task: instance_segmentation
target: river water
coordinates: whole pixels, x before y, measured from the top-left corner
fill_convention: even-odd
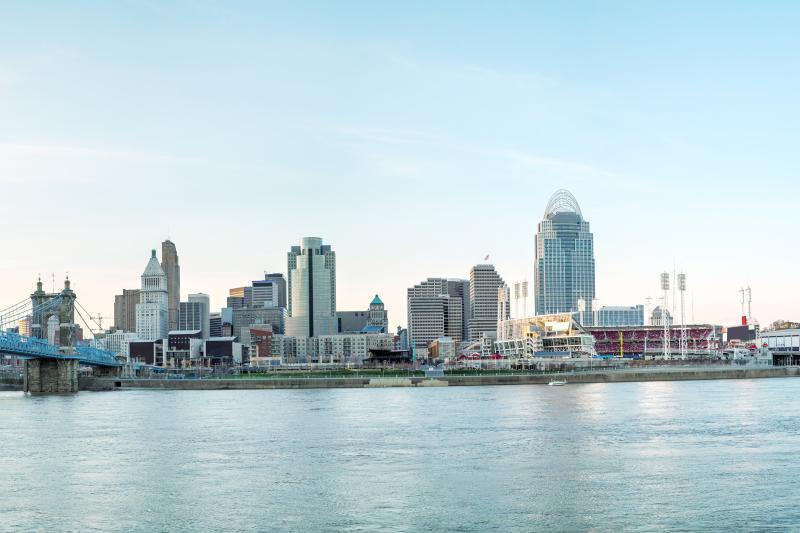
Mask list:
[[[132,390],[64,396],[28,397],[16,392],[0,392],[0,531],[501,531],[800,530],[800,378],[778,379],[520,386],[325,390],[184,391]]]

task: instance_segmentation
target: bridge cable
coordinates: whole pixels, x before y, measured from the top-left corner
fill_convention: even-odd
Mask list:
[[[98,330],[98,331],[103,332],[102,327],[82,305],[76,297],[75,302],[89,317],[92,322],[97,326]]]
[[[94,332],[88,324],[86,320],[77,308],[75,311],[81,319],[81,320],[86,327],[89,333],[91,333],[92,337],[96,339],[95,333]]]

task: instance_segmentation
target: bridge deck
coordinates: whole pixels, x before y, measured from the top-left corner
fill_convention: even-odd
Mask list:
[[[64,360],[76,360],[81,364],[95,366],[103,366],[118,367],[122,365],[111,352],[86,346],[78,346],[74,348],[74,354],[63,353],[60,348],[41,339],[22,336],[14,333],[0,332],[0,354],[8,354],[23,358],[57,359]]]

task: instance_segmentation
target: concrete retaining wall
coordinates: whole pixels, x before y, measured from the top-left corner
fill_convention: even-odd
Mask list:
[[[133,379],[81,378],[81,390],[107,390],[115,388],[139,388],[185,390],[254,389],[363,388],[502,385],[547,384],[554,376],[546,375],[476,375],[472,376],[452,376],[428,379],[420,377],[404,378],[371,377],[341,378],[320,378],[228,379],[199,380]],[[800,367],[771,367],[763,368],[696,369],[666,370],[635,370],[570,373],[558,375],[571,383],[599,383],[622,382],[765,378],[799,376]]]

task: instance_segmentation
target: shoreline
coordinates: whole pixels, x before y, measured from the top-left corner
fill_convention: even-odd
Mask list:
[[[129,389],[199,390],[296,389],[343,388],[434,387],[508,385],[545,385],[556,376],[570,383],[601,383],[667,381],[800,377],[800,367],[736,368],[689,368],[671,369],[635,369],[534,374],[452,375],[441,377],[386,377],[366,376],[344,377],[291,377],[194,379],[80,378],[80,390],[95,391]]]

